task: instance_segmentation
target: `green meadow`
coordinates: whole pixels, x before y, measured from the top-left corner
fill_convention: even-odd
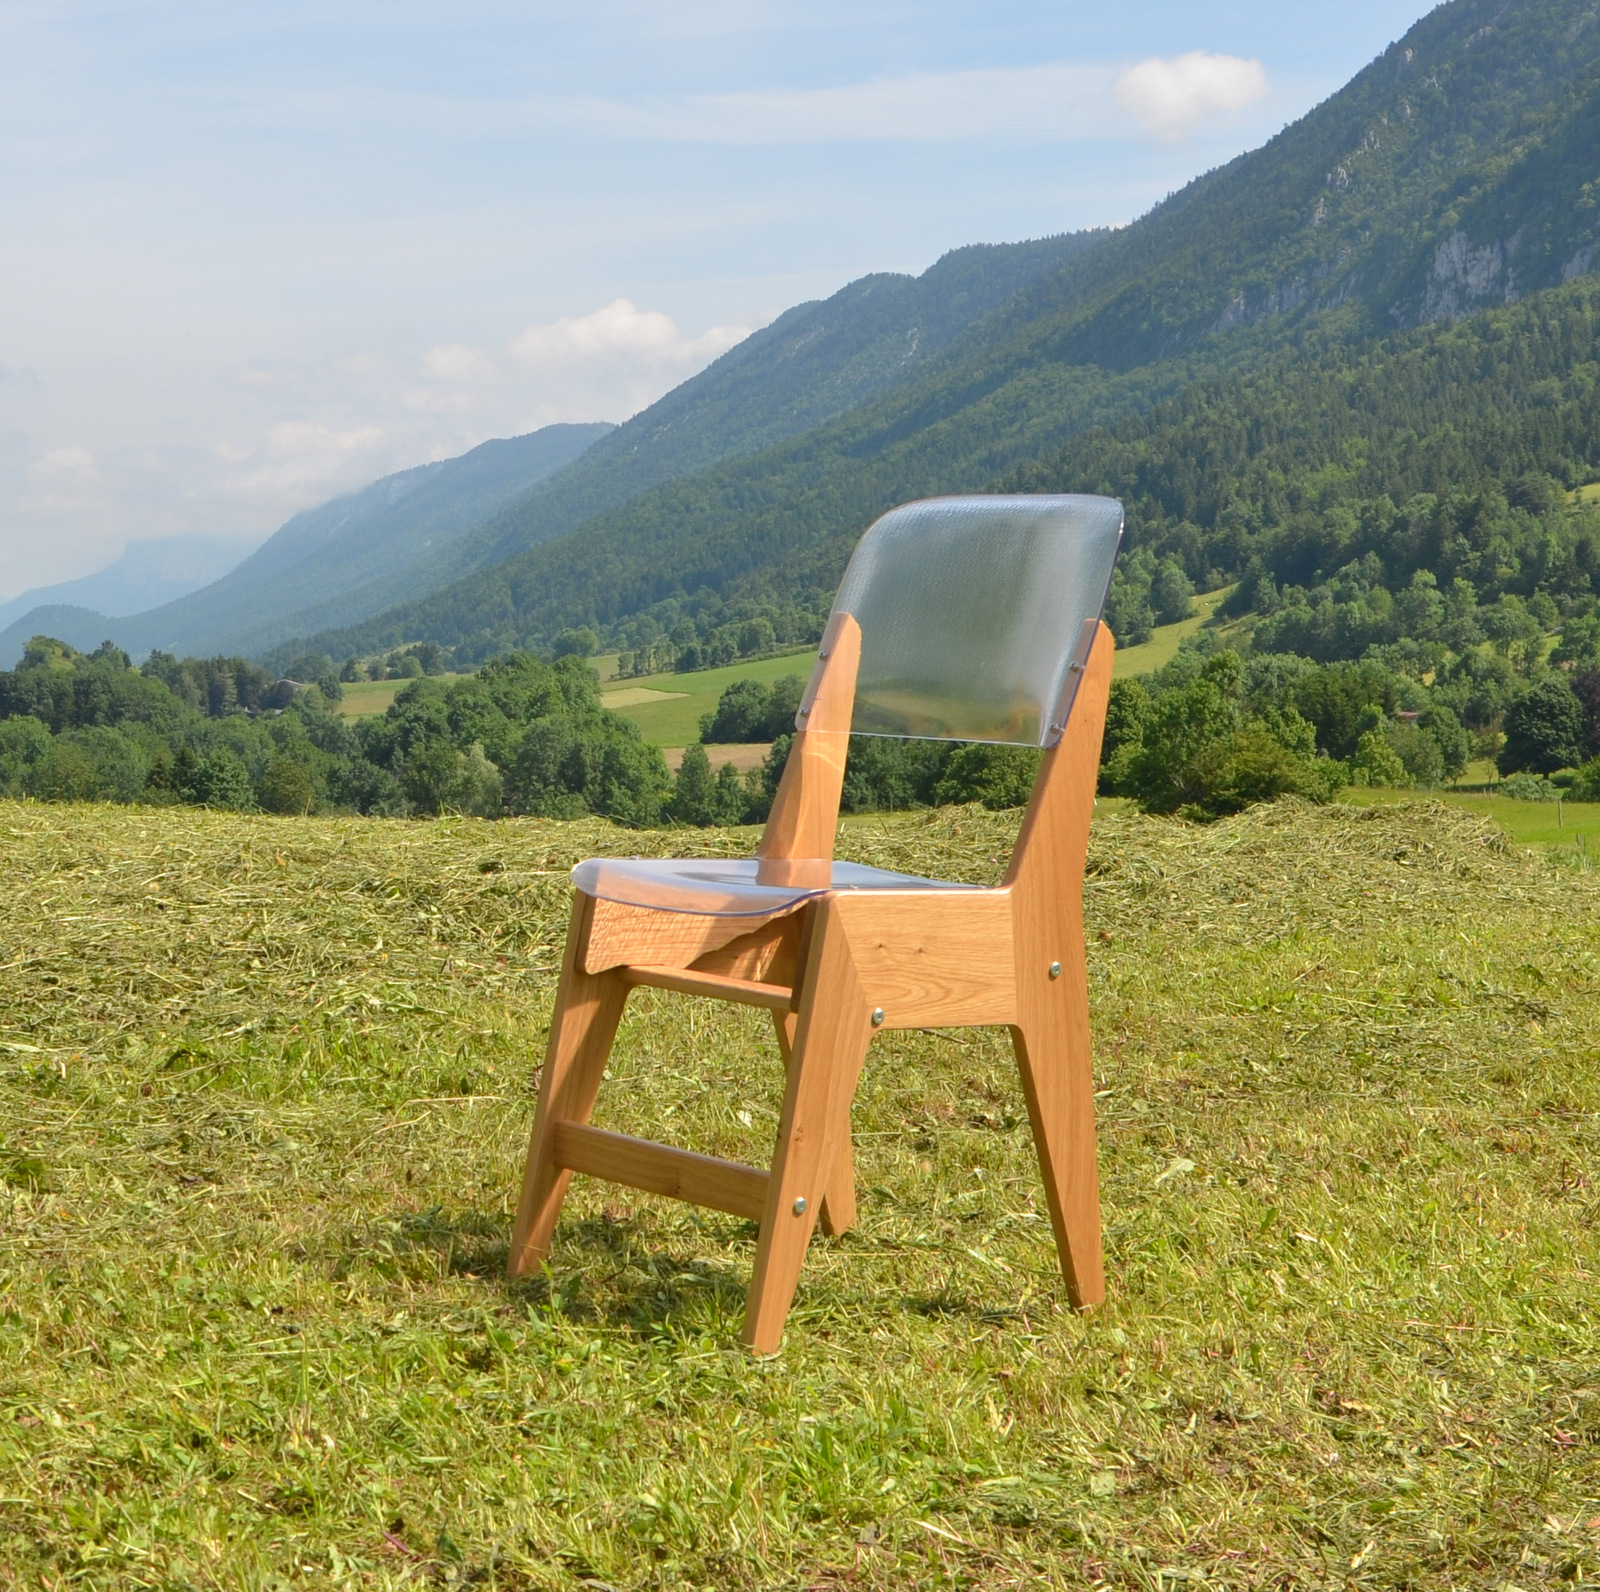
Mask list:
[[[699,739],[701,716],[715,710],[723,690],[736,680],[752,679],[767,683],[788,675],[809,676],[815,655],[815,647],[808,647],[710,670],[660,674],[634,679],[606,679],[603,672],[602,703],[638,725],[647,740],[659,746],[677,748]]]
[[[707,1588],[1138,1587],[1565,1588],[1600,1575],[1600,981],[1600,878],[1579,854],[1511,846],[1497,827],[1447,804],[1276,804],[1201,829],[1102,806],[1092,839],[1086,899],[1109,1302],[1086,1317],[1066,1307],[1005,1033],[938,1030],[877,1039],[855,1104],[862,1223],[813,1247],[781,1355],[754,1359],[736,1336],[754,1241],[750,1224],[580,1179],[543,1275],[509,1286],[501,1271],[576,859],[591,852],[748,851],[750,832],[624,832],[598,822],[261,818],[186,808],[4,804],[0,818],[11,883],[0,906],[0,1585],[57,1588]],[[597,1121],[754,1162],[771,1146],[782,1077],[762,1014],[641,991],[630,1007]],[[847,824],[842,853],[974,882],[999,876],[1017,815],[949,809]]]
[[[1233,588],[1229,586],[1194,597],[1194,611],[1190,618],[1176,623],[1154,627],[1150,640],[1135,646],[1119,648],[1114,657],[1114,677],[1121,678],[1154,673],[1175,658],[1182,641],[1197,632],[1213,618],[1217,609]]]
[[[602,681],[602,703],[638,725],[647,740],[666,748],[679,748],[699,738],[700,717],[714,710],[723,690],[737,680],[752,679],[767,683],[786,675],[809,676],[815,649],[807,648],[710,670],[662,674],[626,680],[614,678],[615,655],[594,659]],[[1198,631],[1211,618],[1231,587],[1198,596],[1193,617],[1175,624],[1157,627],[1149,642],[1116,652],[1116,676],[1153,673],[1174,657],[1182,640]],[[346,687],[345,715],[353,717],[349,693],[367,691],[358,712],[379,712],[388,705],[397,682]],[[389,693],[379,704],[379,692]]]

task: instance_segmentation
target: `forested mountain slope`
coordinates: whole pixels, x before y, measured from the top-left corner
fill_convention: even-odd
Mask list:
[[[1072,439],[1140,412],[1200,381],[1231,403],[1247,389],[1226,385],[1257,366],[1281,373],[1308,357],[1325,373],[1359,368],[1391,339],[1429,367],[1409,329],[1510,302],[1583,275],[1595,264],[1600,213],[1600,26],[1592,0],[1456,0],[1429,15],[1335,96],[1265,146],[1200,179],[1140,220],[1028,283],[962,331],[896,387],[782,444],[654,488],[586,521],[576,534],[517,555],[356,629],[317,637],[317,645],[339,654],[426,636],[479,656],[580,623],[598,624],[624,645],[689,618],[702,629],[756,603],[800,621],[833,586],[851,542],[873,515],[905,497],[1071,475]],[[1546,379],[1562,379],[1582,350],[1546,348],[1537,357]],[[1514,380],[1504,395],[1515,411],[1538,400]],[[1107,488],[1138,497],[1139,483],[1100,472]],[[1452,393],[1441,391],[1433,427],[1448,430]],[[1600,461],[1586,444],[1568,457],[1574,469]],[[1225,561],[1195,574],[1239,572]]]
[[[606,437],[585,455],[437,556],[425,573],[427,590],[440,588],[466,572],[496,565],[536,544],[554,538],[658,484],[762,449],[799,434],[911,377],[957,334],[1023,285],[1081,253],[1102,234],[1080,233],[1009,245],[974,245],[949,252],[919,277],[883,272],[854,281],[827,299],[795,306]]]
[[[0,635],[0,667],[13,664],[32,635],[45,631],[86,650],[107,638],[140,655],[152,648],[199,654],[264,651],[285,637],[330,624],[350,623],[427,587],[413,584],[417,571],[435,551],[479,525],[496,510],[575,458],[611,428],[604,424],[550,426],[524,436],[487,442],[463,455],[387,476],[359,491],[294,516],[250,556],[218,580],[196,592],[131,617],[113,620],[79,606],[26,612]]]

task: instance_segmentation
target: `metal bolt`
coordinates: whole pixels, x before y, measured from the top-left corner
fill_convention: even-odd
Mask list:
[[[803,1196],[795,1199],[793,1206],[793,1213],[797,1216],[803,1215],[807,1208],[807,1201]]]
[[[873,1026],[881,1026],[885,1020],[885,1014],[884,1009],[880,1007],[873,1010],[871,1014],[871,1022]]]
[[[1059,978],[1063,969],[1059,961],[1054,961],[1049,966],[1048,971],[1048,975],[1050,979],[1054,980]]]

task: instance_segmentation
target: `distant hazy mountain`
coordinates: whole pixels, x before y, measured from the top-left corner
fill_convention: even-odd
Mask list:
[[[441,548],[475,528],[548,475],[566,465],[612,428],[599,424],[550,426],[521,437],[488,442],[460,457],[393,474],[355,493],[295,516],[238,566],[199,590],[125,617],[113,617],[85,592],[60,587],[38,595],[55,599],[47,606],[29,600],[0,633],[0,667],[11,667],[32,635],[45,632],[82,648],[110,638],[136,656],[158,647],[181,654],[260,653],[287,637],[335,624],[348,624],[432,586],[415,584],[411,575]]]
[[[119,560],[95,573],[45,587],[34,588],[0,604],[0,630],[35,608],[65,606],[92,610],[103,616],[125,617],[170,602],[215,581],[247,556],[260,539],[227,538],[200,533],[176,537],[130,542]]]

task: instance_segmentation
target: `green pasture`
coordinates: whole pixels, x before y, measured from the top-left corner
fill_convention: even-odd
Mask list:
[[[342,698],[336,706],[337,712],[346,719],[354,719],[382,714],[389,708],[398,692],[412,682],[404,679],[382,681],[366,681],[346,683],[342,686]],[[437,677],[447,681],[460,677],[452,673]]]
[[[592,660],[600,671],[605,704],[638,725],[647,740],[664,747],[680,747],[699,738],[699,718],[714,709],[725,687],[737,680],[752,679],[768,682],[792,673],[808,677],[814,650],[809,648],[710,670],[660,674],[633,680],[614,679],[615,654]],[[1178,624],[1157,627],[1150,643],[1117,651],[1113,668],[1117,676],[1154,672],[1174,656],[1182,639],[1196,632],[1210,618],[1231,587],[1197,597],[1195,616]]]
[[[699,720],[706,713],[714,710],[723,690],[735,680],[750,679],[769,682],[790,674],[809,678],[816,650],[809,647],[718,668],[684,673],[667,673],[633,679],[605,679],[601,701],[638,725],[647,740],[662,747],[680,747],[699,739]],[[642,701],[634,694],[644,691],[659,694]]]
[[[1563,1589],[1600,1575],[1600,984],[1600,874],[1521,847],[1455,805],[1276,805],[1204,828],[1101,809],[1085,891],[1109,1302],[1084,1318],[1067,1309],[1004,1032],[893,1033],[874,1041],[855,1108],[862,1224],[813,1248],[781,1355],[753,1359],[736,1337],[754,1241],[749,1223],[579,1180],[544,1275],[510,1287],[501,1271],[566,916],[568,865],[588,852],[748,851],[749,832],[626,833],[599,823],[274,819],[183,809],[0,805],[10,882],[0,912],[0,1585],[48,1588],[1143,1588]],[[754,1162],[769,1152],[782,1080],[764,1013],[639,991],[596,1120]],[[1017,816],[958,809],[848,824],[841,850],[858,859],[979,882],[999,876]]]
[[[1174,624],[1155,627],[1150,640],[1137,646],[1119,648],[1114,655],[1113,672],[1115,677],[1122,678],[1152,673],[1161,668],[1175,656],[1183,639],[1194,634],[1213,617],[1217,608],[1233,588],[1229,586],[1194,598],[1194,613],[1190,618]]]

